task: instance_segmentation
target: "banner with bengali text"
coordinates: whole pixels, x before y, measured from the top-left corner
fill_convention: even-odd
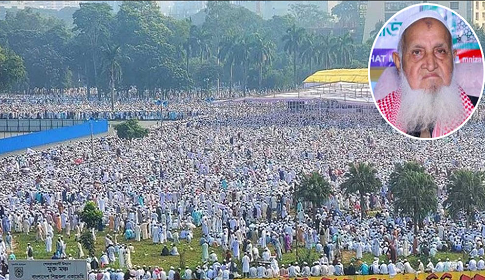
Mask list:
[[[458,280],[485,280],[485,271],[465,271],[463,272],[455,272],[433,273],[400,274],[393,277],[391,277],[388,275],[357,275],[335,276],[308,277],[288,278],[283,277],[275,278],[271,278],[268,280],[392,280]]]
[[[457,51],[457,56],[456,63],[482,63],[482,55],[478,41],[468,23],[449,10],[438,6],[430,5],[420,5],[398,13],[391,18],[381,31],[375,43],[370,60],[370,67],[387,67],[394,66],[392,59],[392,52],[397,51],[398,40],[399,33],[403,20],[413,14],[426,10],[434,10],[440,14],[444,19],[452,33],[453,41],[453,46]]]

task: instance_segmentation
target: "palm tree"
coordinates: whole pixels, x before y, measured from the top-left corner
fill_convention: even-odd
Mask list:
[[[374,31],[373,29],[370,33],[370,39],[374,40],[379,34],[379,32],[384,24],[385,23],[381,20],[379,20],[375,25]]]
[[[210,43],[209,38],[209,34],[205,33],[207,32],[202,32],[198,34],[200,35],[199,36],[198,40],[199,48],[200,62],[202,63],[204,58],[204,56],[206,60],[210,58],[211,54]]]
[[[236,36],[232,35],[228,35],[222,39],[220,44],[219,49],[218,57],[225,62],[226,65],[229,65],[230,69],[229,95],[232,96],[233,76],[233,67],[236,61],[236,49],[237,47]]]
[[[422,172],[422,173],[426,172],[423,166],[422,166],[418,163],[414,161],[410,161],[403,164],[396,163],[394,167],[394,171],[390,174],[389,183],[389,189],[391,193],[396,188],[397,188],[398,181],[401,177],[404,172],[407,171],[411,171]]]
[[[204,57],[209,58],[211,53],[210,50],[209,38],[209,34],[200,28],[195,25],[190,25],[189,36],[186,41],[184,45],[186,52],[186,68],[188,69],[189,62],[189,58],[193,56],[196,52],[199,57],[202,64]]]
[[[121,67],[119,63],[120,49],[120,45],[113,46],[108,44],[106,48],[103,51],[103,73],[107,73],[109,76],[109,84],[111,100],[111,109],[114,113],[114,98],[115,82],[120,80],[122,72]]]
[[[315,215],[316,210],[316,206],[323,204],[333,192],[329,183],[329,182],[324,179],[320,173],[316,172],[311,173],[303,175],[301,180],[296,189],[295,192],[296,201],[304,201],[312,203],[312,211]]]
[[[318,50],[317,37],[312,33],[309,34],[307,33],[303,40],[302,45],[302,49],[300,55],[302,62],[308,64],[310,69],[310,72],[313,73],[312,63],[318,59]]]
[[[294,82],[296,86],[298,84],[297,71],[297,57],[301,47],[305,32],[305,29],[301,28],[302,27],[297,28],[295,24],[286,30],[286,34],[281,38],[285,43],[284,50],[293,56],[293,62]]]
[[[210,48],[209,37],[210,35],[204,30],[196,26],[192,26],[191,29],[192,35],[191,42],[193,50],[197,50],[200,61],[202,63],[205,56],[206,58],[210,57]]]
[[[335,53],[336,39],[329,36],[318,36],[317,39],[318,59],[317,57],[318,63],[322,64],[324,68],[324,69],[328,69],[331,64],[335,62]]]
[[[189,35],[184,45],[186,56],[185,55],[186,61],[186,70],[188,75],[190,76],[189,67],[189,60],[191,56],[192,58],[193,53],[197,48],[198,50],[198,42],[196,36],[197,30],[197,26],[195,25],[190,25]]]
[[[341,186],[345,194],[348,195],[358,192],[360,197],[361,213],[361,220],[366,216],[366,204],[364,200],[364,195],[367,193],[373,193],[377,191],[382,185],[380,179],[376,177],[377,171],[371,164],[362,163],[356,164],[351,163],[350,166],[349,171],[344,175],[346,179]]]
[[[337,42],[336,40],[337,45],[337,49],[341,56],[338,58],[340,58],[339,63],[340,61],[341,66],[346,66],[350,64],[352,60],[354,49],[353,43],[353,39],[351,38],[350,33],[346,33],[343,37],[338,37]]]
[[[472,222],[473,215],[477,210],[482,209],[485,204],[485,184],[484,186],[485,173],[478,171],[473,171],[460,169],[452,173],[449,177],[449,182],[446,187],[448,196],[443,205],[445,209],[447,209],[450,215],[454,219],[456,219],[460,213],[465,213],[467,226]]]
[[[403,215],[408,215],[412,217],[414,225],[414,233],[417,234],[418,224],[421,225],[424,218],[437,209],[437,188],[438,188],[431,175],[427,173],[403,168],[398,176],[394,186],[392,191],[394,196],[394,207],[397,213]]]
[[[241,66],[243,70],[243,93],[245,97],[246,95],[247,83],[247,75],[251,53],[250,52],[250,37],[248,36],[238,36],[236,40],[236,41],[234,49],[235,58],[235,62]]]
[[[274,43],[270,40],[261,37],[259,33],[255,33],[251,35],[250,44],[251,50],[250,48],[251,57],[253,58],[254,62],[258,67],[259,71],[258,80],[258,89],[261,90],[262,82],[262,77],[263,69],[264,65],[269,65],[273,62],[274,50],[276,47]]]

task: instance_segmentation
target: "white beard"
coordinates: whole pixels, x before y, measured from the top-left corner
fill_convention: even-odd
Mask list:
[[[433,128],[437,122],[444,124],[448,124],[460,119],[464,113],[459,87],[453,74],[451,82],[449,86],[443,86],[435,91],[431,92],[426,90],[412,90],[403,72],[400,72],[401,88],[401,100],[400,109],[397,116],[397,122],[401,128],[408,132],[419,131]]]

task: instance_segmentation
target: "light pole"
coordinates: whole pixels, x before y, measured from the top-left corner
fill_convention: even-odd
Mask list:
[[[91,160],[90,162],[94,160],[94,152],[93,135],[93,125],[92,121],[94,120],[91,119],[89,120],[90,124],[91,139],[90,143],[91,141]]]
[[[206,99],[209,95],[209,78],[205,78],[204,80],[206,83]]]

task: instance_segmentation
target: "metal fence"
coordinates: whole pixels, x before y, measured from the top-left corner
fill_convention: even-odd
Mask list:
[[[97,134],[108,132],[108,122],[105,120],[93,120],[91,121],[85,121],[81,124],[54,129],[46,131],[40,131],[18,136],[6,138],[0,140],[0,154],[48,144],[64,141]]]
[[[43,131],[58,128],[71,126],[84,123],[86,120],[60,119],[0,119],[0,132],[21,132],[25,133]]]

